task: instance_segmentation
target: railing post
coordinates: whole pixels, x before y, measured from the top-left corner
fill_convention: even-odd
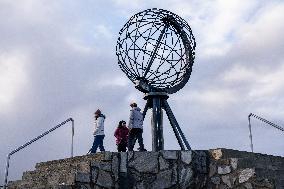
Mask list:
[[[253,153],[253,146],[252,135],[251,122],[251,118],[249,118],[253,115],[252,114],[251,112],[248,117],[249,126],[249,130],[250,134],[249,133],[250,143],[251,150]]]
[[[253,151],[252,135],[251,124],[251,118],[250,120],[251,116],[252,116],[257,119],[271,126],[284,132],[284,128],[281,127],[275,124],[274,123],[267,120],[263,118],[252,113],[250,113],[248,117],[249,125],[250,136],[251,146],[252,153]]]
[[[6,189],[8,180],[7,181],[8,177],[8,173],[9,167],[10,155],[11,157],[10,152],[7,156],[6,165],[5,171],[4,184],[4,189]]]
[[[74,146],[74,141],[73,143],[74,139],[74,121],[71,117],[72,127],[72,132],[71,145],[71,157],[73,157],[73,152],[74,148],[73,144]]]

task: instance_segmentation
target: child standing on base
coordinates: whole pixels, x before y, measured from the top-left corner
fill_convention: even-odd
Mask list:
[[[128,129],[126,126],[126,122],[123,120],[121,121],[120,121],[118,126],[116,130],[115,131],[114,136],[116,137],[116,141],[118,152],[126,152],[128,137],[129,130]]]

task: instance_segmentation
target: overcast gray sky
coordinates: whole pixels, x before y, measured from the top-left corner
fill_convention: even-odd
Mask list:
[[[119,120],[128,118],[130,101],[136,100],[140,106],[144,108],[143,94],[135,89],[133,85],[118,67],[115,46],[119,31],[132,15],[142,10],[155,7],[169,10],[183,17],[190,25],[197,42],[196,57],[191,77],[187,85],[176,94],[172,94],[168,100],[193,149],[207,149],[221,147],[250,151],[249,145],[247,115],[252,112],[284,126],[284,57],[284,1],[273,0],[269,1],[259,0],[240,1],[236,0],[227,1],[223,0],[210,1],[166,0],[162,1],[116,0],[103,1],[95,0],[74,1],[64,0],[0,0],[0,159],[0,184],[3,180],[6,154],[23,143],[70,117],[75,118],[75,155],[84,155],[92,144],[93,112],[100,107],[107,117],[105,124],[106,133],[105,146],[107,150],[115,151],[116,147],[113,132]],[[24,170],[30,170],[38,162],[68,157],[70,153],[70,127],[67,125],[26,149],[14,155],[11,159],[10,179],[18,179]],[[284,156],[284,134],[257,121],[252,120],[255,150],[257,152]],[[165,149],[178,149],[177,143],[168,122],[164,120]],[[149,113],[144,125],[145,129],[144,136],[146,148],[151,150],[151,138]]]

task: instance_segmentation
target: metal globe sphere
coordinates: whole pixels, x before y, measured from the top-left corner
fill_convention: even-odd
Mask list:
[[[195,49],[196,43],[190,27],[184,19],[173,13],[166,10],[153,8],[138,13],[131,17],[121,30],[120,30],[116,48],[116,52],[118,59],[118,63],[121,69],[140,91],[147,93],[148,92],[166,92],[170,94],[174,93],[184,87],[190,77],[195,56]]]

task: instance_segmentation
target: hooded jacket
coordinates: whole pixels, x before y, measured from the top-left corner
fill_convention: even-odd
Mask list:
[[[123,126],[122,127],[118,127],[115,132],[114,135],[116,138],[116,144],[118,144],[123,143],[121,142],[127,143],[129,130],[128,129],[127,127]]]
[[[99,135],[104,135],[104,125],[105,115],[101,114],[96,118],[95,117],[94,126],[94,130],[93,134],[94,136]]]
[[[140,111],[142,110],[138,107],[133,107],[130,111],[130,115],[128,127],[129,129],[134,128],[138,128],[143,129],[143,115]]]

